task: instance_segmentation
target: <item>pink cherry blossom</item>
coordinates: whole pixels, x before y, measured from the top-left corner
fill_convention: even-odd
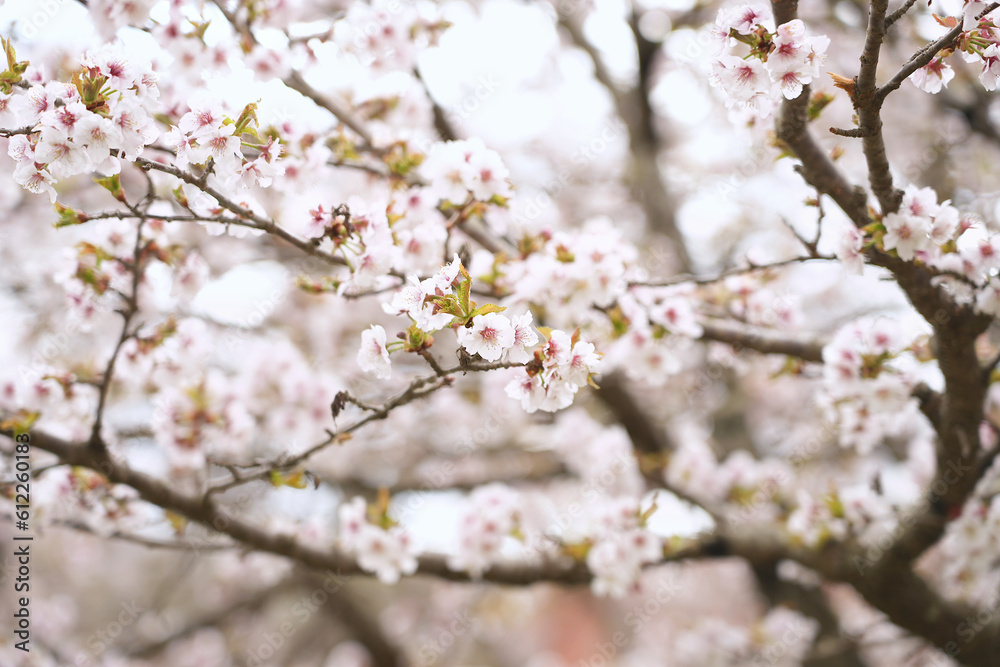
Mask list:
[[[392,371],[388,351],[386,347],[386,332],[380,325],[373,325],[362,333],[362,343],[357,356],[357,363],[365,372],[372,373],[378,378],[385,379],[390,377]]]
[[[510,320],[501,313],[489,313],[484,315],[479,315],[472,319],[472,328],[463,328],[459,330],[459,339],[461,344],[468,353],[473,355],[477,354],[487,361],[497,361],[509,349],[515,344],[515,330]]]

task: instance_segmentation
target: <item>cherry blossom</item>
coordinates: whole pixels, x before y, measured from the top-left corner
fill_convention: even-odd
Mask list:
[[[366,571],[374,573],[384,584],[392,584],[397,582],[403,574],[412,574],[417,568],[415,544],[407,531],[399,526],[385,528],[368,522],[366,505],[361,497],[355,497],[352,501],[341,505],[338,511],[339,523],[339,542],[341,547],[357,557],[359,566]]]
[[[1000,258],[991,114],[971,113],[965,95],[930,98],[959,79],[993,91],[1000,76],[1000,32],[979,1],[944,8],[870,6],[871,22],[794,7],[734,3],[684,9],[635,3],[621,16],[601,4],[345,2],[329,7],[293,0],[208,3],[92,0],[45,22],[18,22],[0,63],[0,141],[7,141],[0,184],[0,308],[10,325],[0,333],[0,505],[16,515],[20,434],[30,435],[31,528],[45,531],[46,557],[33,560],[33,661],[142,667],[185,663],[496,663],[614,662],[626,665],[798,664],[845,645],[872,666],[923,658],[990,664],[999,640],[983,623],[966,642],[963,623],[996,606],[1000,398],[993,318],[1000,316]],[[92,641],[110,623],[93,591],[126,591],[156,604],[119,641]],[[378,600],[339,617],[333,643],[309,641],[319,594],[349,600],[359,592]],[[202,596],[207,616],[161,602],[149,573],[174,571]],[[567,621],[581,633],[554,642],[546,624]],[[44,584],[55,569],[74,571],[54,597]],[[690,23],[702,9],[716,14],[706,34]],[[0,663],[20,664],[20,650],[0,646]],[[879,46],[878,68],[861,50]]]
[[[982,53],[983,69],[979,76],[980,81],[986,90],[991,91],[995,90],[997,85],[997,80],[1000,79],[1000,51],[997,44],[990,44]]]
[[[509,319],[500,313],[489,313],[484,315],[479,315],[472,319],[472,328],[463,328],[459,330],[459,342],[469,354],[477,354],[487,361],[496,361],[510,348],[514,345],[515,337],[515,330]]]
[[[362,332],[362,343],[357,356],[357,363],[365,372],[372,373],[378,378],[383,379],[390,377],[392,371],[388,351],[386,347],[386,332],[380,325],[372,325],[369,329]]]
[[[915,251],[928,249],[929,243],[930,221],[924,217],[903,213],[892,213],[884,219],[887,232],[884,238],[884,242],[886,250],[895,249],[901,258],[907,260],[912,260],[915,255]]]
[[[914,72],[909,78],[912,83],[921,90],[933,94],[939,93],[954,77],[954,70],[940,57],[936,57],[923,67]]]
[[[489,201],[493,196],[510,197],[511,191],[507,179],[509,172],[496,152],[487,148],[481,139],[454,141],[435,144],[420,169],[431,184],[430,189],[441,199],[460,206],[470,196],[481,201]]]
[[[714,30],[719,34],[724,45],[712,63],[711,84],[725,92],[727,107],[751,112],[760,117],[770,116],[779,98],[794,99],[801,94],[804,85],[812,83],[820,74],[830,40],[824,35],[809,37],[805,36],[805,25],[799,18],[781,25],[773,32],[766,24],[772,24],[769,11],[762,8],[745,5],[731,10],[720,10]],[[738,39],[737,34],[747,36]]]
[[[514,363],[523,363],[529,361],[532,357],[531,348],[538,343],[538,337],[532,325],[533,319],[532,313],[528,311],[522,315],[513,317],[511,322],[514,332],[513,342],[506,353],[507,359]]]
[[[466,571],[475,577],[480,577],[484,571],[499,559],[504,541],[513,534],[518,524],[519,502],[516,492],[503,484],[492,484],[475,489],[468,499],[469,504],[460,522],[460,536],[457,553],[449,556],[448,565],[452,570]]]

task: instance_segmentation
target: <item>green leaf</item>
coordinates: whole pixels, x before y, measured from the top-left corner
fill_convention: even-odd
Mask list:
[[[469,318],[490,313],[498,312],[502,312],[506,310],[506,307],[500,306],[496,304],[488,303],[474,309],[470,314]]]
[[[834,99],[834,95],[824,92],[817,92],[810,97],[809,104],[807,108],[807,117],[809,121],[813,121],[819,118],[822,112]]]
[[[0,423],[0,430],[12,431],[16,437],[28,433],[42,413],[27,410],[22,408],[13,416],[1,422]]]
[[[835,494],[830,494],[824,498],[825,503],[829,509],[832,515],[836,518],[844,518],[844,507],[838,496]]]
[[[461,311],[462,316],[468,317],[475,303],[470,304],[470,299],[472,283],[471,277],[460,261],[459,267],[463,280],[459,283],[457,293],[458,301]]]
[[[437,310],[451,315],[465,319],[466,314],[454,295],[431,295],[426,298],[436,304]]]
[[[248,103],[243,109],[240,115],[235,122],[234,136],[239,136],[245,132],[257,137],[256,130],[258,126],[257,108],[259,101]]]
[[[304,471],[297,471],[289,474],[285,474],[274,469],[270,474],[270,481],[273,486],[277,487],[286,486],[298,489],[305,489],[308,485],[308,480]]]
[[[115,173],[115,175],[103,178],[95,178],[94,181],[106,189],[118,200],[124,202],[125,200],[125,195],[121,185],[119,175]]]
[[[91,255],[95,257],[97,266],[100,266],[101,262],[107,260],[114,259],[114,256],[109,253],[101,247],[90,242],[82,241],[75,245],[79,255],[82,256]]]
[[[0,89],[6,94],[10,94],[14,85],[20,82],[23,74],[29,65],[29,61],[17,61],[15,50],[12,44],[11,40],[0,37],[0,43],[5,53],[7,68],[3,73],[0,73]]]
[[[84,213],[80,212],[56,202],[54,206],[59,216],[59,220],[53,224],[57,228],[81,224],[85,222],[90,218]]]

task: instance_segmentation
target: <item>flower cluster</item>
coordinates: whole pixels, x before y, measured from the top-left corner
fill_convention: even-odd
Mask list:
[[[7,152],[15,161],[14,180],[28,191],[47,194],[52,202],[56,200],[55,182],[75,175],[95,171],[107,177],[121,172],[120,158],[133,160],[160,135],[147,108],[158,96],[154,75],[131,64],[117,51],[106,48],[81,59],[82,68],[69,84],[60,82],[37,83],[23,92],[16,88],[9,93],[0,93],[0,122],[14,126],[29,126],[33,132],[12,136]],[[13,59],[12,48],[7,44],[8,58]]]
[[[693,306],[695,302],[692,294],[674,289],[635,287],[616,300],[614,309],[609,312],[614,328],[628,332],[612,343],[607,351],[609,366],[622,369],[632,379],[654,386],[661,386],[682,371],[698,354],[695,342],[703,333]]]
[[[324,250],[341,253],[350,269],[350,279],[339,283],[338,292],[343,293],[349,288],[368,289],[380,284],[401,261],[401,249],[397,244],[388,220],[385,200],[367,202],[356,196],[348,198],[348,204],[329,209],[320,206],[310,212],[311,217],[303,230],[303,234]]]
[[[958,50],[966,62],[981,65],[979,80],[986,90],[992,91],[996,89],[1000,73],[1000,30],[988,15],[980,18],[979,14],[987,9],[987,5],[977,0],[967,0],[963,11],[962,30],[954,45],[943,50],[926,65],[916,71],[909,77],[911,82],[920,89],[933,94],[940,92],[954,77],[954,71],[945,59]],[[943,25],[949,28],[957,26],[959,22],[954,18],[943,19],[935,17]]]
[[[591,381],[591,375],[598,371],[602,362],[593,344],[580,339],[579,330],[571,336],[563,331],[546,329],[547,341],[540,349],[530,351],[538,342],[531,311],[510,318],[502,312],[507,308],[493,304],[478,305],[470,299],[472,279],[456,255],[452,262],[440,268],[434,276],[423,280],[411,275],[407,285],[397,292],[383,308],[387,314],[408,316],[413,324],[398,342],[387,343],[386,334],[381,326],[373,325],[362,334],[362,344],[356,358],[361,369],[383,379],[391,375],[390,354],[395,348],[416,352],[431,346],[435,340],[429,334],[448,327],[455,328],[458,343],[468,355],[475,355],[488,362],[502,361],[511,364],[526,364],[524,377],[509,382],[505,390],[508,396],[520,401],[526,411],[554,411],[567,407],[580,387]]]
[[[390,302],[382,306],[385,312],[392,315],[407,315],[421,331],[431,333],[447,326],[455,319],[453,315],[443,310],[436,299],[454,295],[453,287],[461,270],[461,262],[456,254],[452,262],[444,266],[432,277],[421,281],[414,276],[408,278],[409,285],[396,292]]]
[[[930,188],[920,188],[910,185],[905,188],[900,208],[883,219],[860,230],[851,227],[841,238],[837,254],[852,269],[858,272],[863,264],[863,251],[867,239],[865,232],[871,233],[874,243],[884,251],[894,250],[900,258],[910,261],[918,260],[939,270],[965,280],[949,283],[959,301],[974,304],[979,311],[991,315],[1000,315],[1000,280],[997,275],[1000,265],[1000,235],[989,232],[981,222],[969,215],[963,215],[948,201],[938,203],[936,193]],[[977,290],[970,290],[970,286],[978,286]]]
[[[671,459],[666,472],[666,479],[671,485],[713,506],[719,506],[723,503],[731,503],[740,510],[728,516],[729,525],[745,523],[752,519],[762,521],[772,519],[777,508],[772,502],[782,489],[782,485],[793,477],[785,462],[776,458],[756,459],[744,450],[738,450],[728,455],[722,463],[717,460],[708,443],[708,433],[698,433],[692,426],[685,431],[685,437]]]
[[[203,468],[207,453],[224,454],[219,458],[228,458],[242,451],[249,442],[254,431],[254,420],[234,394],[232,386],[220,372],[212,370],[199,383],[185,387],[165,386],[156,401],[157,407],[152,421],[157,442],[167,454],[173,467],[184,470],[198,470]]]
[[[155,4],[154,0],[103,0],[95,2],[88,3],[90,14],[96,28],[103,38],[109,40],[113,39],[120,28],[127,26],[142,27],[147,21],[151,7]]]
[[[942,575],[953,596],[977,606],[986,607],[995,602],[995,592],[1000,584],[1000,572],[996,569],[995,555],[1000,547],[1000,496],[994,495],[989,499],[974,498],[966,504],[960,516],[950,523],[941,545],[945,555]],[[995,466],[989,475],[996,483]]]
[[[256,136],[255,104],[248,105],[237,119],[228,118],[218,104],[201,104],[194,107],[180,118],[178,124],[165,135],[166,143],[174,150],[176,167],[185,168],[192,164],[205,166],[211,161],[213,172],[224,187],[229,188],[237,184],[247,187],[255,186],[268,187],[274,177],[283,173],[283,166],[277,161],[281,151],[280,142],[270,137],[266,143],[252,144],[258,155],[249,161],[242,153],[244,142],[241,136],[246,133]]]
[[[477,354],[487,361],[496,361],[505,356],[508,361],[515,363],[523,363],[532,359],[532,354],[528,349],[538,343],[538,337],[532,325],[532,314],[528,312],[520,316],[515,316],[512,320],[501,313],[491,313],[477,316],[471,320],[472,326],[458,329],[459,342],[469,354]]]
[[[578,313],[594,306],[603,307],[610,306],[626,291],[628,280],[634,277],[637,251],[634,245],[622,237],[621,231],[608,218],[596,218],[586,222],[581,230],[552,232],[547,230],[526,232],[519,245],[523,250],[522,258],[509,260],[493,272],[497,274],[493,282],[496,287],[509,292],[511,300],[518,303],[532,303],[544,306],[549,320],[560,326],[568,326],[579,319]],[[489,264],[474,261],[473,266],[482,265],[482,273],[490,273]]]
[[[495,483],[476,488],[470,495],[468,505],[461,518],[458,552],[449,556],[448,567],[454,570],[469,572],[471,576],[478,577],[497,560],[506,537],[516,536],[519,526],[520,504],[518,494],[504,484]]]
[[[521,402],[522,408],[530,414],[538,410],[553,412],[569,406],[579,388],[592,381],[590,376],[601,369],[601,359],[593,344],[580,339],[579,330],[571,336],[563,331],[550,331],[546,343],[536,351],[533,359],[519,377],[508,383],[505,389],[508,396]]]
[[[645,521],[655,508],[655,504],[646,514],[641,511],[638,501],[630,497],[612,498],[602,505],[602,512],[597,518],[594,542],[588,550],[586,560],[588,567],[595,577],[590,586],[596,595],[620,598],[637,586],[643,565],[659,561],[663,556],[662,539],[644,529]]]
[[[807,37],[803,21],[796,19],[779,26],[773,32],[767,25],[773,24],[769,11],[761,6],[744,5],[728,10],[720,10],[713,29],[717,42],[717,58],[714,62],[710,82],[725,92],[727,107],[753,111],[762,118],[768,116],[782,96],[786,99],[795,99],[800,95],[804,87],[820,75],[830,41],[826,36]]]
[[[391,0],[376,0],[370,3],[352,3],[343,19],[336,24],[335,41],[343,52],[357,57],[361,64],[377,69],[411,71],[415,66],[419,48],[428,42],[425,32],[426,23],[419,14],[414,4],[395,2]]]
[[[921,188],[911,185],[906,187],[901,205],[898,211],[887,215],[884,219],[885,234],[882,240],[885,250],[895,250],[901,259],[912,260],[917,252],[928,251],[935,245],[942,245],[953,239],[959,228],[959,212],[948,200],[938,205],[936,193],[930,188]]]
[[[878,495],[869,484],[857,484],[817,497],[804,489],[798,489],[796,497],[796,509],[788,516],[786,527],[789,533],[799,538],[803,543],[812,548],[820,546],[829,538],[842,539],[850,533],[858,536],[866,528],[891,516],[891,509],[886,499]]]
[[[896,322],[884,319],[855,322],[839,330],[831,342],[823,349],[825,383],[831,409],[841,426],[841,445],[856,447],[862,454],[867,454],[886,437],[900,433],[914,421],[916,404],[910,393],[915,382],[912,372],[903,367],[906,359],[900,354],[912,345],[904,340]]]
[[[464,204],[469,197],[486,203],[495,197],[506,199],[513,194],[508,180],[509,171],[498,153],[486,147],[481,139],[474,138],[467,140],[442,142],[434,145],[420,169],[422,174],[430,183],[431,192],[440,199],[457,206]]]
[[[775,606],[761,619],[750,627],[736,626],[718,618],[703,619],[677,633],[670,651],[676,665],[680,667],[701,667],[705,665],[770,665],[774,667],[792,667],[803,664],[813,645],[814,639],[819,630],[819,622],[782,606]]]
[[[379,580],[386,584],[393,584],[399,581],[402,574],[413,574],[417,569],[416,548],[409,533],[386,517],[383,509],[377,523],[369,522],[369,510],[363,498],[355,497],[349,502],[342,504],[338,510],[339,530],[339,545],[345,552],[356,557],[360,568],[365,571],[375,573]]]

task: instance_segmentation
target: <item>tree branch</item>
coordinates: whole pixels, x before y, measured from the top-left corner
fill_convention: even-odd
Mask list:
[[[942,37],[921,49],[911,57],[909,61],[879,89],[877,95],[883,100],[890,93],[899,88],[902,83],[917,70],[926,65],[943,49],[951,45],[962,32],[962,27],[961,23]],[[991,3],[978,17],[982,17],[1000,7],[1000,3]]]
[[[676,224],[673,204],[657,159],[662,146],[654,126],[654,116],[648,97],[651,80],[653,58],[658,50],[638,32],[637,23],[634,29],[640,65],[640,79],[633,88],[623,91],[616,85],[599,52],[584,36],[581,25],[568,16],[560,15],[559,22],[574,44],[588,55],[594,64],[596,79],[609,91],[617,113],[628,128],[632,161],[632,183],[637,199],[643,210],[648,227],[667,236],[672,242],[681,272],[690,270],[691,262],[684,240]],[[633,16],[633,24],[638,20]]]
[[[871,0],[865,44],[860,59],[861,64],[852,98],[858,117],[864,155],[867,162],[871,188],[880,204],[882,216],[897,211],[902,197],[902,192],[894,187],[882,131],[881,108],[884,98],[878,95],[876,76],[881,46],[887,32],[886,15],[889,0]]]
[[[869,224],[867,197],[863,189],[850,183],[819,145],[809,131],[807,111],[809,106],[810,86],[804,86],[802,93],[793,100],[782,100],[775,125],[777,138],[788,146],[801,163],[800,172],[806,182],[813,186],[820,193],[829,195],[858,227]],[[771,0],[776,24],[781,25],[797,18],[797,0]]]
[[[702,339],[732,344],[738,349],[745,348],[768,354],[782,354],[795,357],[808,362],[822,363],[823,342],[785,337],[774,331],[718,320],[702,320],[700,323],[703,329]]]
[[[735,267],[711,276],[697,276],[690,274],[681,274],[665,280],[649,281],[634,281],[629,283],[629,287],[665,287],[683,284],[706,285],[714,284],[732,276],[745,275],[749,273],[769,271],[791,265],[819,260],[826,261],[836,261],[837,257],[818,255],[800,256],[759,265],[751,262],[745,267]]]
[[[217,200],[219,205],[244,220],[240,225],[260,230],[278,237],[306,253],[332,264],[347,265],[346,260],[323,251],[309,242],[299,238],[284,229],[272,220],[259,216],[249,209],[237,204],[214,188],[202,182],[201,178],[171,165],[166,165],[139,156],[134,163],[144,171],[153,170],[168,174],[194,186]],[[150,214],[149,218],[159,218]]]
[[[975,612],[969,607],[944,601],[908,567],[886,558],[872,564],[863,550],[855,550],[845,543],[829,543],[820,551],[791,545],[782,530],[756,525],[740,531],[724,532],[696,540],[666,555],[659,563],[698,558],[739,557],[755,563],[792,559],[830,579],[851,583],[872,605],[886,613],[895,624],[931,641],[940,648],[960,646],[962,662],[972,665],[994,665],[993,659],[1000,651],[1000,620],[991,620],[972,639],[959,634],[965,619]],[[168,483],[134,470],[111,456],[101,457],[83,444],[74,444],[38,431],[31,433],[31,446],[54,454],[65,464],[93,468],[115,484],[124,484],[136,490],[142,499],[230,537],[252,549],[282,556],[318,571],[330,571],[340,575],[363,573],[353,560],[336,550],[321,550],[305,545],[291,536],[272,534],[201,500],[176,492]],[[592,576],[582,562],[547,561],[539,564],[496,565],[483,574],[482,580],[494,583],[521,586],[544,581],[566,585],[587,585]],[[442,556],[421,556],[416,573],[453,581],[471,581],[468,573],[451,571]],[[4,430],[0,434],[12,438],[13,432]]]

